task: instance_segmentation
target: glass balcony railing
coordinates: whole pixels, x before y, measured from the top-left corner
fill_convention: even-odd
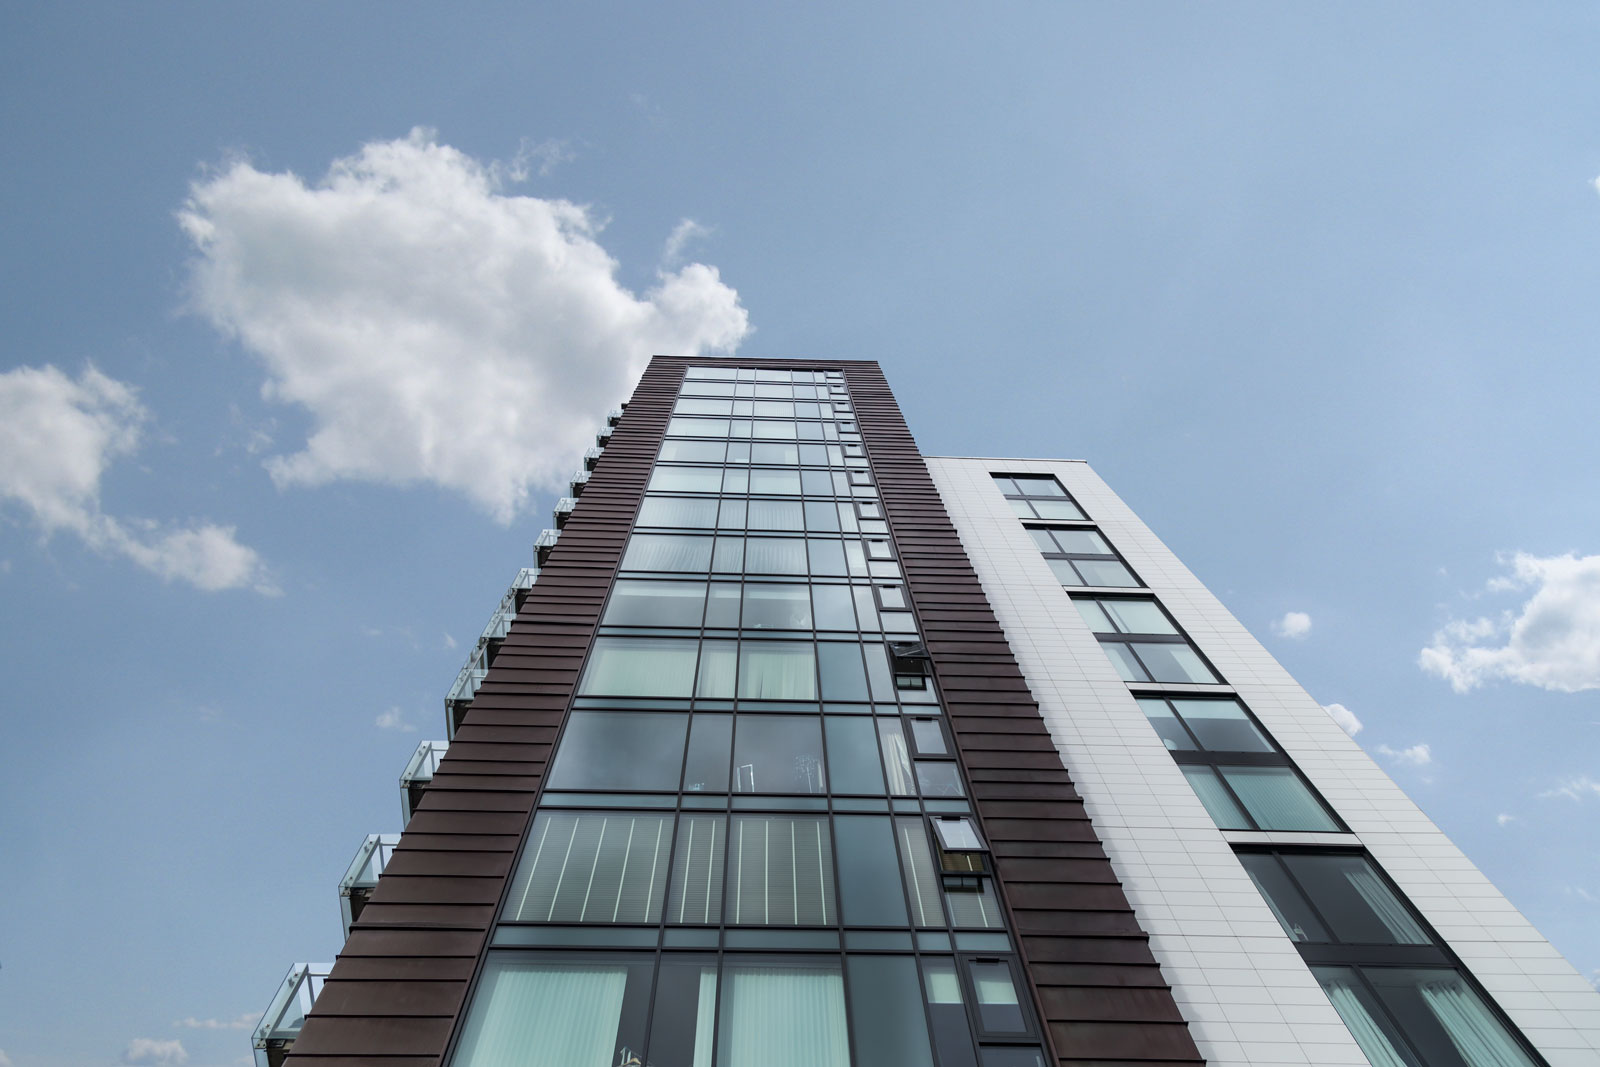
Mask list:
[[[480,635],[445,699],[448,733],[452,737],[475,693],[486,677],[494,657],[507,636],[528,589],[532,588],[538,576],[537,567],[520,569]]]
[[[586,471],[594,471],[598,461],[604,450],[603,447],[594,447],[585,451],[583,458],[584,467]]]
[[[551,549],[556,545],[560,535],[559,529],[543,529],[534,542],[534,549],[537,561],[541,567],[546,563]]]
[[[402,772],[399,781],[402,800],[403,826],[407,824],[420,801],[423,793],[431,782],[448,747],[448,741],[421,741]]]
[[[570,484],[570,491],[573,496],[580,496],[583,490],[592,475],[589,470],[584,469],[577,472],[573,475]]]
[[[331,964],[313,964],[302,963],[292,966],[253,1033],[253,1047],[256,1067],[281,1067],[303,1025],[305,1020],[331,969]]]
[[[569,496],[558,499],[554,511],[554,521],[558,530],[564,527],[567,518],[575,507],[577,502],[575,498]]]
[[[596,436],[597,444],[602,447],[608,444],[613,434],[614,430],[613,426],[607,425],[600,430]]]
[[[396,834],[371,834],[365,838],[339,884],[339,892],[344,936],[348,939],[352,925],[359,917],[400,839]]]
[[[623,414],[623,408],[617,407],[608,412],[607,417],[607,422],[608,426],[615,427],[620,420]]]

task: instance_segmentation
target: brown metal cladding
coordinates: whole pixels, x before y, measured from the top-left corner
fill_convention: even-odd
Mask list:
[[[308,1067],[436,1067],[449,1044],[533,809],[539,787],[660,444],[682,376],[682,363],[657,360],[645,373],[488,672],[294,1044],[290,1057]]]
[[[647,481],[688,359],[657,356],[647,370],[419,805],[337,961],[290,1055],[310,1067],[437,1067],[456,1028],[558,734]],[[877,363],[739,359],[739,365],[777,369],[839,368],[846,374],[859,423],[985,833],[1052,1051],[1061,1063],[1082,1067],[1124,1067],[1202,1062],[1101,847]]]
[[[981,824],[991,846],[1001,893],[1019,939],[1033,993],[1058,1061],[1076,1067],[1195,1064],[1203,1062],[1081,802],[903,418],[876,364],[845,364],[844,368],[858,423],[872,467]]]

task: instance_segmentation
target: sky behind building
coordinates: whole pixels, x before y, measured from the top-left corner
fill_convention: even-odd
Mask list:
[[[626,395],[651,352],[880,360],[924,453],[1084,457],[1585,974],[1600,971],[1600,520],[1593,421],[1600,314],[1600,145],[1593,123],[1600,20],[1590,8],[1017,6],[996,12],[921,5],[752,12],[733,6],[578,10],[59,5],[0,14],[0,264],[5,353],[0,375],[0,577],[11,713],[0,831],[0,1065],[231,1064],[284,969],[337,951],[336,881],[365,832],[398,830],[397,773],[418,739],[443,735],[441,698],[606,409]]]

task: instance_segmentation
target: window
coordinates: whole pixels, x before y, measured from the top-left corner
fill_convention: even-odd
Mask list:
[[[662,627],[700,627],[705,603],[706,585],[702,582],[638,581],[620,580],[615,583],[601,625],[624,625]]]
[[[1028,531],[1045,556],[1057,579],[1065,586],[1136,587],[1141,584],[1100,535],[1093,529],[1030,527]]]
[[[624,1050],[643,1049],[648,998],[654,959],[647,957],[610,955],[491,953],[453,1061],[455,1067],[496,1067],[513,1062],[522,1067],[575,1067],[581,1063],[598,1067],[616,1063]]]
[[[1219,679],[1154,600],[1098,598],[1073,598],[1078,610],[1125,681],[1142,682],[1216,684]]]
[[[735,925],[782,925],[801,926],[832,925],[839,921],[833,883],[832,847],[826,817],[799,815],[734,815],[727,847],[728,881],[725,922]]]
[[[695,670],[696,642],[687,640],[643,638],[598,637],[595,642],[578,688],[579,694],[627,697],[686,697],[690,696]]]
[[[687,717],[684,713],[574,710],[561,736],[549,776],[549,788],[563,790],[627,790],[676,792],[682,763]]]
[[[537,816],[511,888],[503,919],[514,921],[589,923],[659,923],[668,852],[672,837],[672,815],[627,812],[579,813],[544,811]]]
[[[734,743],[734,789],[740,793],[822,794],[827,791],[823,757],[821,721],[817,716],[741,714],[736,723]]]
[[[993,478],[996,485],[1007,498],[1016,514],[1023,518],[1082,520],[1087,518],[1052,475],[1008,475],[994,474]]]
[[[1241,852],[1238,857],[1290,938],[1300,944],[1429,945],[1434,943],[1415,914],[1366,857],[1358,853],[1280,851],[1276,852]]]
[[[838,958],[811,959],[801,956],[766,957],[733,957],[725,964],[718,1036],[717,1067],[851,1067],[842,974]]]

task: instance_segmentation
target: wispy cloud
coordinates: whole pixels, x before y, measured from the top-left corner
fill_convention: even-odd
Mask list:
[[[1431,746],[1426,743],[1420,743],[1403,749],[1396,749],[1386,744],[1377,745],[1376,751],[1382,755],[1401,765],[1420,767],[1432,764]]]
[[[1364,727],[1360,719],[1346,707],[1339,703],[1333,703],[1321,706],[1347,734],[1353,737],[1360,732]]]
[[[506,177],[513,182],[525,182],[535,174],[541,177],[548,177],[558,166],[573,161],[577,155],[567,141],[558,139],[535,140],[523,137],[513,158],[503,169]]]
[[[356,154],[336,160],[318,183],[237,161],[195,182],[178,220],[196,250],[191,277],[191,307],[256,357],[266,372],[265,396],[308,412],[313,430],[300,451],[268,457],[266,466],[278,486],[314,486],[347,479],[402,485],[427,483],[461,493],[503,523],[529,505],[535,488],[561,488],[609,407],[627,390],[653,353],[731,352],[750,331],[747,313],[713,266],[697,263],[659,270],[653,287],[638,295],[617,283],[617,263],[598,242],[602,223],[582,204],[503,193],[502,168],[476,160],[419,129],[406,138],[365,144]]]
[[[46,538],[62,531],[74,535],[96,552],[123,557],[166,580],[180,579],[208,592],[245,587],[269,594],[278,592],[257,552],[237,541],[234,528],[204,521],[182,525],[107,515],[100,508],[101,480],[114,461],[137,452],[149,414],[131,385],[106,376],[90,365],[75,380],[52,365],[17,368],[0,375],[0,499],[22,508]]]
[[[138,1067],[180,1067],[188,1061],[189,1055],[178,1039],[154,1039],[141,1037],[132,1039],[122,1054],[121,1063]]]
[[[1292,639],[1303,639],[1308,636],[1312,628],[1312,619],[1310,615],[1304,612],[1291,611],[1286,613],[1272,624],[1273,631],[1280,636]]]
[[[378,715],[375,720],[375,724],[382,729],[394,730],[402,732],[417,732],[417,726],[409,722],[398,706],[392,706]]]
[[[1502,827],[1509,825],[1511,822],[1516,821],[1516,816],[1506,813],[1501,813],[1496,816],[1496,824]]]
[[[1600,798],[1600,782],[1589,776],[1585,775],[1567,779],[1538,795],[1542,798],[1564,797],[1574,801]]]
[[[707,236],[712,232],[709,228],[692,219],[685,218],[678,223],[669,236],[664,246],[662,260],[665,266],[675,266],[682,262],[684,250],[693,241]]]
[[[254,1027],[259,1018],[259,1013],[246,1012],[231,1019],[199,1018],[191,1016],[174,1022],[173,1026],[181,1028],[207,1030],[247,1030]]]
[[[1495,679],[1505,680],[1566,693],[1600,688],[1600,555],[1538,557],[1520,552],[1502,559],[1509,572],[1486,583],[1488,593],[1532,591],[1522,604],[1495,617],[1450,620],[1435,633],[1431,644],[1419,653],[1418,663],[1422,670],[1448,681],[1456,692],[1464,693]]]

